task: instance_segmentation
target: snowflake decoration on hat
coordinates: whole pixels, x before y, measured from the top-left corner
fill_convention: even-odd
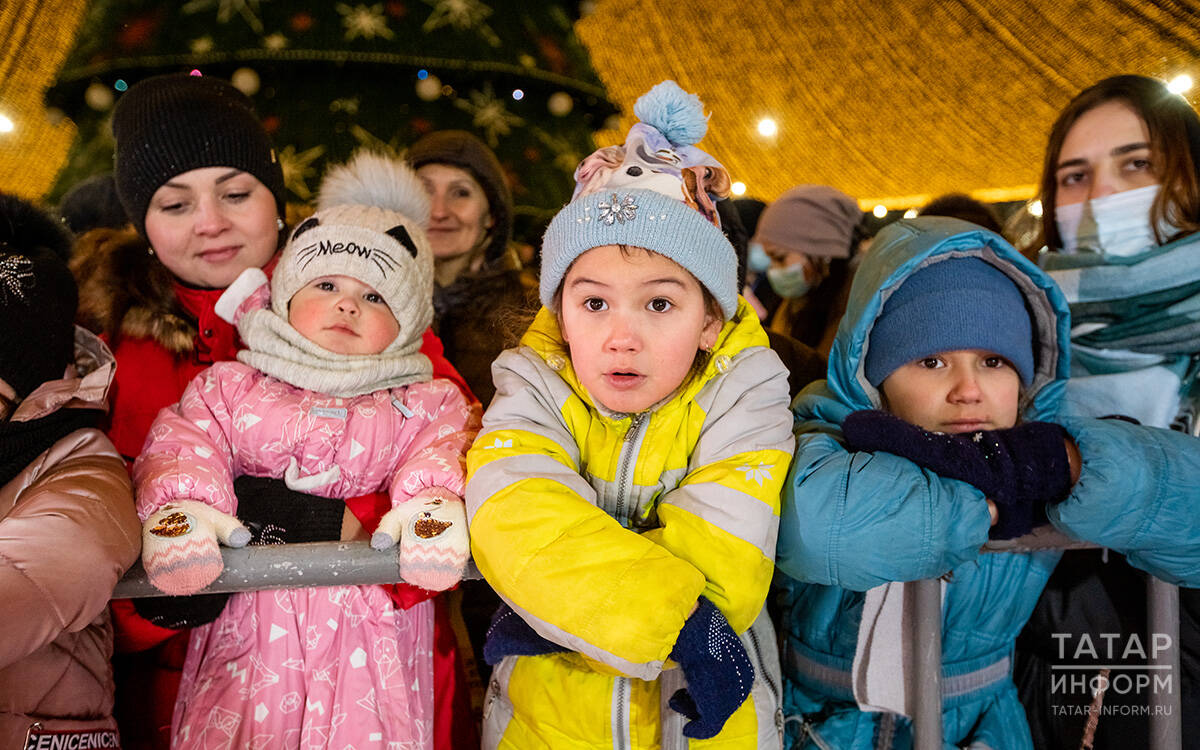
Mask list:
[[[524,119],[509,112],[501,101],[495,95],[490,83],[485,86],[483,91],[472,90],[469,94],[469,101],[455,100],[455,105],[473,115],[472,124],[484,132],[491,147],[495,148],[499,141],[498,136],[507,136],[511,131],[512,127],[524,124]]]
[[[27,257],[9,254],[0,256],[0,291],[4,292],[6,298],[13,297],[23,303],[27,302],[26,291],[32,288],[35,279],[32,261]]]
[[[182,6],[182,11],[189,14],[199,12],[213,7],[217,7],[217,22],[223,24],[228,23],[235,12],[242,17],[254,32],[261,34],[265,28],[257,15],[261,0],[191,0]]]
[[[633,196],[627,194],[621,197],[613,193],[609,202],[602,202],[597,205],[600,210],[599,219],[607,225],[611,225],[616,222],[623,224],[627,221],[633,221],[636,217],[637,205],[634,200]]]
[[[478,33],[493,47],[499,46],[501,42],[500,37],[483,21],[494,12],[491,8],[478,0],[422,0],[435,9],[422,26],[422,30],[427,33],[446,26],[462,31],[474,29]]]
[[[346,28],[345,39],[348,41],[360,36],[365,39],[372,39],[379,37],[386,39],[392,39],[394,34],[388,27],[382,3],[378,3],[368,6],[360,4],[352,7],[345,3],[338,3],[335,8],[343,17],[343,23]]]

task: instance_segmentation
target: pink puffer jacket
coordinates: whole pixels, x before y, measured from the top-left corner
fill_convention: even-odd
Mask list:
[[[173,721],[173,748],[245,747],[284,748],[309,745],[366,747],[383,742],[430,748],[433,713],[432,652],[433,608],[429,601],[398,611],[379,586],[351,586],[238,593],[231,598],[217,621],[193,631]],[[290,386],[239,362],[223,362],[198,375],[177,404],[159,413],[134,468],[138,514],[143,520],[170,501],[198,500],[229,514],[237,513],[232,479],[242,475],[285,477],[293,489],[334,499],[387,490],[395,507],[427,488],[442,487],[461,497],[465,474],[463,456],[479,426],[479,404],[469,403],[452,382],[438,380],[347,398],[332,397]]]

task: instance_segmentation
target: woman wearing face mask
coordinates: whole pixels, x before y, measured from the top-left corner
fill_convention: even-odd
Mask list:
[[[234,359],[240,346],[234,327],[217,316],[213,306],[224,291],[245,268],[272,269],[285,235],[285,185],[279,159],[248,98],[227,82],[210,76],[176,74],[151,77],[130,87],[119,99],[113,114],[116,189],[133,229],[99,229],[80,236],[71,264],[79,285],[79,321],[108,339],[118,365],[113,382],[108,436],[129,463],[139,454],[158,410],[177,402],[190,380],[212,363]],[[220,614],[228,594],[202,597],[118,600],[112,606],[116,634],[118,714],[124,748],[165,748],[179,676],[188,643],[188,628],[210,622]],[[274,535],[278,542],[335,540],[353,536],[378,519],[371,495],[349,501],[322,525],[296,523]],[[442,355],[438,339],[427,331],[421,351],[433,361],[434,376],[447,377],[466,387]],[[271,501],[302,509],[311,498],[280,492]],[[436,663],[438,680],[454,672],[452,648]],[[403,607],[407,590],[399,586],[392,597]],[[245,502],[244,522],[255,523]],[[436,729],[449,736],[449,723]],[[441,747],[462,746],[447,739]]]
[[[844,309],[855,257],[863,238],[862,225],[863,215],[854,199],[833,188],[818,185],[792,187],[763,210],[753,237],[750,262],[753,269],[756,255],[753,244],[759,245],[771,263],[765,272],[769,290],[760,283],[757,293],[769,311],[770,329],[790,336],[828,356],[833,337]]]
[[[481,140],[464,131],[437,131],[418,140],[409,149],[406,157],[421,179],[432,201],[428,235],[435,254],[435,327],[444,344],[447,358],[456,366],[485,408],[494,393],[490,364],[503,349],[515,342],[506,342],[506,311],[535,310],[537,278],[525,271],[511,241],[513,206],[507,180],[496,156]]]
[[[1195,386],[1200,340],[1190,311],[1200,303],[1200,197],[1200,119],[1185,99],[1169,92],[1161,81],[1134,74],[1107,78],[1081,92],[1064,109],[1051,129],[1041,181],[1043,248],[1040,260],[1071,302],[1072,362],[1064,400],[1066,414],[1085,416],[1126,415],[1153,426],[1196,433],[1200,391]],[[1087,717],[1077,710],[1092,702],[1092,693],[1070,695],[1053,689],[1052,668],[1088,663],[1071,657],[1085,634],[1097,644],[1107,635],[1122,655],[1134,633],[1145,639],[1145,578],[1118,556],[1089,551],[1067,554],[1056,569],[1018,645],[1017,677],[1038,746],[1077,745]],[[1200,747],[1200,713],[1195,688],[1200,669],[1199,603],[1194,589],[1181,589],[1182,688],[1185,748]],[[1108,691],[1095,738],[1095,748],[1137,746],[1145,741],[1147,725],[1144,719],[1148,690]],[[1063,659],[1062,643],[1072,643]]]

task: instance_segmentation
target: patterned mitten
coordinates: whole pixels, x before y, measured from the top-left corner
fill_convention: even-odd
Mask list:
[[[700,597],[697,609],[688,617],[669,656],[680,665],[687,682],[687,688],[676,691],[669,701],[669,706],[689,719],[682,731],[685,736],[696,739],[708,739],[718,734],[732,714],[749,696],[755,676],[755,670],[740,640],[719,610],[706,598]]]
[[[538,635],[529,624],[518,615],[506,604],[502,604],[493,617],[487,633],[483,653],[485,662],[490,666],[495,666],[505,657],[511,655],[523,656],[542,655],[567,651],[567,649]]]
[[[382,550],[390,548],[400,541],[400,573],[405,581],[430,591],[442,591],[456,585],[462,578],[469,555],[469,544],[464,503],[460,498],[444,489],[432,489],[423,492],[385,514],[372,537],[371,547]]]
[[[861,410],[848,415],[842,425],[848,448],[858,451],[886,452],[906,458],[942,476],[970,483],[983,492],[997,506],[998,520],[989,533],[992,539],[1010,539],[1029,533],[1033,527],[1046,521],[1045,506],[1064,500],[1072,487],[1065,439],[1066,433],[1060,425],[1047,422],[1025,422],[1012,428],[956,434],[929,432],[886,412],[875,410]]]
[[[230,547],[243,547],[250,541],[250,532],[235,518],[197,501],[187,500],[165,505],[146,519],[143,526],[142,561],[151,584],[165,594],[178,596],[196,593],[214,581],[223,570],[223,562],[218,546],[218,541]]]

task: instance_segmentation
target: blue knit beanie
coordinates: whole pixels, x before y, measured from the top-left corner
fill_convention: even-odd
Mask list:
[[[948,351],[971,349],[985,350],[1002,356],[1013,365],[1025,385],[1031,384],[1034,372],[1031,321],[1021,292],[1012,280],[999,269],[980,258],[958,257],[932,263],[909,276],[887,300],[871,331],[864,368],[868,383],[877,388],[895,370],[912,361]]]
[[[663,81],[638,100],[634,111],[642,121],[632,127],[623,146],[602,148],[584,160],[576,171],[577,188],[574,199],[553,218],[543,238],[540,289],[540,302],[549,307],[572,263],[588,249],[609,245],[637,246],[661,254],[688,270],[717,301],[726,320],[732,318],[738,307],[737,254],[722,231],[713,200],[729,195],[729,177],[722,166],[693,144],[702,138],[708,125],[698,98],[681,90],[673,81]]]

